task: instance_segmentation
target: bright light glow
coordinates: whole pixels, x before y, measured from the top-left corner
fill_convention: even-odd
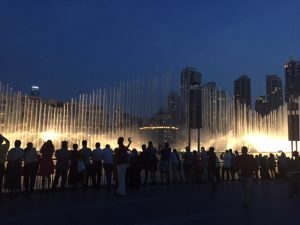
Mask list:
[[[178,130],[178,128],[170,126],[155,126],[151,127],[144,127],[140,128],[140,130],[144,130],[151,129],[149,130],[160,129],[165,129]]]
[[[255,149],[260,152],[277,152],[281,150],[285,152],[289,152],[291,148],[291,145],[289,141],[286,140],[288,139],[283,137],[277,136],[268,136],[260,134],[258,135],[248,135],[244,136],[243,140],[245,143],[245,145],[247,145],[253,149]]]
[[[58,133],[57,133],[53,131],[46,131],[48,132],[43,132],[41,135],[41,136],[44,141],[51,140],[53,141],[54,140],[58,137]]]

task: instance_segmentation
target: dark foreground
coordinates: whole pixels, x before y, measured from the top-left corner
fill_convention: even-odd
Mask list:
[[[300,224],[299,209],[300,211],[300,198],[288,199],[286,182],[282,181],[260,181],[253,184],[252,200],[249,209],[242,206],[242,196],[240,184],[232,184],[226,183],[220,184],[217,194],[210,193],[207,185],[200,184],[171,186],[151,186],[143,187],[138,191],[129,190],[127,197],[115,197],[112,191],[108,192],[106,189],[95,190],[58,192],[52,193],[36,193],[29,196],[23,195],[11,198],[5,197],[3,202],[0,205],[0,224],[19,225],[30,224],[34,225],[89,224],[98,224],[103,225],[110,224],[117,225],[121,224],[136,225],[180,225],[201,224],[205,225],[212,224],[232,225],[237,224],[265,224],[269,225],[280,224]]]

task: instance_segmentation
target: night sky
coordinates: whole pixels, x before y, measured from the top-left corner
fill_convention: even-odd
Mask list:
[[[233,80],[243,74],[249,74],[252,84],[253,100],[259,95],[265,94],[265,74],[278,74],[284,79],[284,64],[292,54],[300,60],[300,0],[267,0],[235,1],[225,0],[214,1],[138,0],[134,1],[118,0],[18,0],[0,0],[0,81],[7,83],[15,89],[29,92],[31,85],[40,85],[42,96],[62,99],[66,99],[97,88],[110,86],[121,81],[165,73],[179,76],[181,69],[189,65],[196,67],[203,75],[204,82],[216,81],[218,86],[233,93]]]

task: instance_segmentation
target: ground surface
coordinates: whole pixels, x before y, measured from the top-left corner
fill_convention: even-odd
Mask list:
[[[124,224],[133,225],[180,225],[201,224],[205,225],[214,224],[228,225],[239,224],[243,225],[252,224],[265,224],[269,225],[284,224],[300,224],[299,212],[300,208],[300,198],[289,199],[287,196],[287,186],[285,182],[281,181],[267,181],[263,182],[256,182],[252,187],[252,199],[249,209],[242,206],[241,188],[239,183],[235,184],[224,183],[219,185],[217,194],[211,194],[207,185],[201,184],[169,186],[151,186],[143,187],[138,191],[129,190],[127,197],[115,197],[112,190],[109,192],[104,189],[97,190],[75,191],[48,193],[36,193],[29,196],[23,195],[11,198],[5,197],[0,205],[0,225],[22,225],[26,224],[53,225],[69,224],[73,225],[80,224],[120,225]]]

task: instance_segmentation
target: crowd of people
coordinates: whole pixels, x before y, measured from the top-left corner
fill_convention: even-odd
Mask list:
[[[180,153],[175,149],[171,149],[168,143],[161,147],[155,148],[151,140],[148,145],[142,144],[140,153],[136,148],[130,149],[131,139],[128,139],[128,144],[124,145],[124,138],[120,137],[117,142],[119,146],[113,150],[108,144],[102,149],[100,143],[96,143],[93,150],[88,147],[88,141],[82,140],[80,148],[77,143],[72,145],[71,151],[67,141],[62,141],[60,149],[56,150],[51,140],[46,141],[38,152],[31,142],[27,143],[26,148],[22,149],[20,140],[14,141],[14,147],[10,148],[10,141],[0,134],[0,192],[4,188],[13,194],[22,190],[29,193],[35,190],[37,176],[41,177],[41,190],[52,190],[70,188],[80,188],[85,189],[91,186],[98,189],[103,183],[109,191],[115,183],[117,188],[115,194],[121,196],[125,196],[127,186],[137,190],[141,185],[172,184],[201,182],[210,184],[212,192],[216,191],[216,182],[234,182],[239,179],[243,185],[245,193],[245,202],[247,202],[247,195],[249,187],[249,181],[253,179],[264,179],[287,178],[287,171],[300,171],[299,155],[296,151],[293,159],[287,158],[283,152],[279,155],[270,154],[269,156],[255,155],[249,155],[247,147],[242,147],[240,156],[238,151],[227,150],[218,157],[213,146],[206,150],[203,146],[200,151],[193,151],[187,146],[184,153]],[[297,193],[297,178],[292,186],[293,193]]]

